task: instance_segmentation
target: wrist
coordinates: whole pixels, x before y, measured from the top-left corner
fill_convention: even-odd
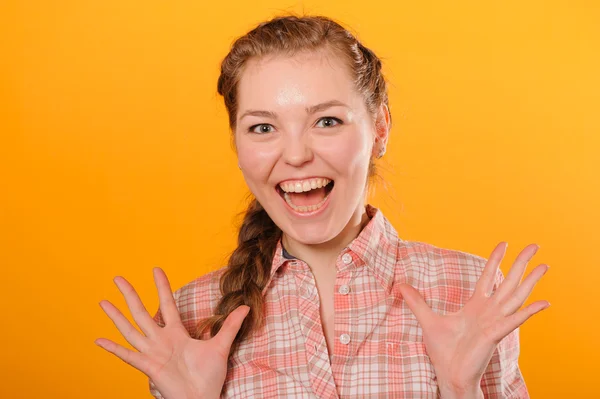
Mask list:
[[[479,384],[461,385],[441,382],[437,385],[439,385],[441,396],[442,399],[484,399],[483,392]]]
[[[185,390],[187,391],[172,393],[167,395],[163,395],[163,399],[219,399],[221,395],[208,395],[203,393],[199,393],[195,391]]]

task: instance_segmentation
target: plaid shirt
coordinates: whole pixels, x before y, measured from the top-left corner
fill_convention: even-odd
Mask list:
[[[367,204],[367,212],[371,219],[359,235],[337,256],[334,307],[335,341],[332,353],[328,352],[320,319],[319,300],[314,278],[307,264],[300,260],[286,257],[280,241],[273,258],[270,284],[264,290],[266,320],[263,327],[242,343],[231,357],[221,398],[440,398],[434,369],[425,349],[421,327],[397,290],[400,284],[406,282],[416,288],[436,313],[443,314],[459,310],[470,297],[486,262],[482,257],[454,250],[440,248],[425,243],[402,240],[380,211]],[[485,398],[530,398],[518,365],[519,341],[517,329],[504,338],[497,347],[482,379],[481,385]],[[219,269],[189,283],[176,291],[174,296],[184,324],[190,333],[199,321],[211,315],[220,296],[219,277],[224,269]],[[157,399],[162,397],[150,379],[150,391]],[[160,326],[164,325],[159,309],[154,318]],[[502,272],[498,271],[495,287],[503,280]]]

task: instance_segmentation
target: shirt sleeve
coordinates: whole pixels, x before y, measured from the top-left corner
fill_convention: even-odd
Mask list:
[[[157,399],[164,399],[164,398],[156,388],[156,387],[151,379],[149,379],[149,389],[152,396]]]
[[[520,351],[519,334],[518,327],[501,340],[493,354],[489,364],[482,378],[481,387],[485,398],[502,399],[506,398],[515,399],[530,398],[526,385],[518,364],[518,359]],[[498,270],[494,287],[494,291],[504,279],[502,272]]]

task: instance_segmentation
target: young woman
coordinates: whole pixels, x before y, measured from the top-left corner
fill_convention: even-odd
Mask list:
[[[382,213],[365,202],[368,183],[375,174],[375,160],[384,154],[391,125],[386,84],[378,57],[341,26],[325,17],[280,17],[261,24],[235,42],[222,64],[217,90],[224,97],[241,170],[255,200],[250,204],[239,232],[238,245],[225,267],[199,278],[172,293],[168,279],[160,268],[153,269],[161,307],[153,319],[147,311],[133,288],[122,276],[114,279],[143,335],[107,300],[100,304],[136,352],[104,338],[95,343],[149,376],[152,395],[172,399],[232,397],[339,398],[473,398],[525,398],[529,395],[518,366],[519,345],[518,326],[550,304],[541,300],[519,310],[548,266],[539,264],[521,283],[527,264],[538,248],[533,243],[520,252],[505,280],[499,268],[507,243],[497,244],[489,259],[424,243],[402,240]]]

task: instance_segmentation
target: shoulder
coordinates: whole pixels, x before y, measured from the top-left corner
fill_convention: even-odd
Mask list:
[[[402,241],[399,252],[398,259],[400,263],[410,263],[412,268],[419,267],[424,268],[429,274],[437,274],[441,272],[450,273],[458,273],[467,277],[473,274],[481,273],[488,259],[478,255],[454,249],[440,247],[429,243],[414,241]]]
[[[221,296],[220,287],[220,278],[226,268],[224,267],[208,273],[193,280],[179,288],[173,292],[173,297],[175,301],[183,324],[191,335],[194,332],[197,325],[200,321],[213,315],[213,312]],[[164,323],[160,308],[154,316],[155,321],[162,327]]]
[[[416,241],[402,241],[399,249],[397,269],[407,282],[431,298],[439,296],[457,304],[464,304],[471,296],[487,262],[487,259],[479,255],[455,249],[441,247],[428,243]],[[495,287],[503,280],[502,272],[498,268]]]

